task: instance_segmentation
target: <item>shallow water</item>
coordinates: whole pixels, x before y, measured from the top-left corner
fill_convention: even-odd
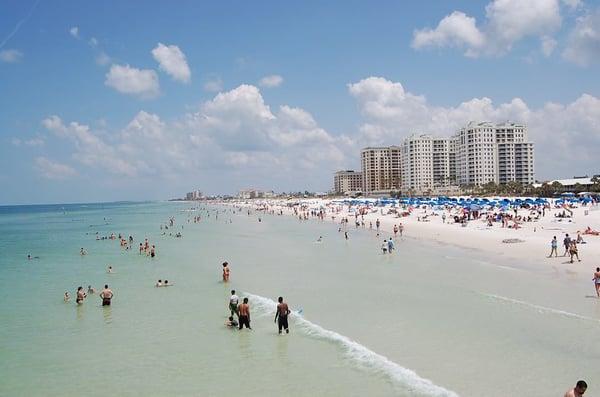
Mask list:
[[[315,221],[301,222],[291,217],[261,215],[262,221],[242,213],[206,217],[207,211],[184,212],[193,205],[182,203],[126,203],[36,207],[0,207],[0,278],[4,287],[0,292],[0,374],[0,395],[55,396],[81,392],[91,395],[220,395],[242,392],[247,395],[502,396],[525,394],[532,396],[560,395],[579,378],[587,379],[593,392],[592,374],[599,365],[600,300],[585,297],[593,294],[590,276],[567,273],[568,266],[560,263],[542,273],[534,265],[408,238],[396,241],[397,252],[382,256],[376,236],[371,231],[350,229],[348,242],[337,231],[337,225]],[[230,288],[250,298],[253,331],[237,331],[224,328]],[[101,308],[98,296],[90,296],[81,307],[61,301],[64,291],[91,284],[98,289],[107,282],[116,294],[111,308]],[[275,299],[282,294],[293,309],[302,308],[302,316],[292,316],[290,335],[280,337],[273,322]],[[101,234],[121,233],[135,237],[134,252],[121,250],[117,241],[95,241],[95,231]],[[156,259],[138,255],[135,246],[146,237],[158,247]],[[182,231],[183,238],[162,236],[159,225],[175,215],[176,227],[167,232]],[[231,263],[231,283],[220,282],[222,261]],[[172,288],[153,288],[159,277],[176,283]],[[189,216],[202,214],[200,224],[187,223]],[[109,263],[116,269],[114,274],[105,273]],[[88,250],[88,256],[79,256],[81,246]],[[41,258],[27,261],[27,253]],[[320,234],[324,242],[314,242]]]

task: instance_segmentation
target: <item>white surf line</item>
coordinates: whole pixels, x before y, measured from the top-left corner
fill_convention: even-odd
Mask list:
[[[600,323],[600,319],[584,316],[558,309],[551,308],[538,305],[524,301],[497,295],[484,293],[478,293],[486,297],[505,302],[523,306],[531,308],[536,310],[542,313],[550,313],[572,318],[575,318],[580,320],[591,321]]]
[[[456,393],[435,384],[429,380],[421,377],[415,372],[396,363],[341,334],[325,329],[293,312],[295,325],[308,336],[336,344],[342,348],[349,359],[357,363],[360,368],[386,376],[393,383],[400,386],[409,391],[433,397],[459,397]],[[248,293],[249,298],[254,308],[259,309],[263,315],[275,314],[277,303],[271,299]]]

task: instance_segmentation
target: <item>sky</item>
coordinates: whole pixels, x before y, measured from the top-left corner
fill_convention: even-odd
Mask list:
[[[198,189],[207,194],[230,194],[247,187],[281,192],[331,190],[335,170],[359,168],[360,147],[398,144],[412,133],[448,136],[470,121],[514,122],[525,123],[536,148],[536,180],[600,174],[600,1],[575,0],[397,1],[208,2],[9,0],[0,2],[0,204],[54,203],[168,199]]]

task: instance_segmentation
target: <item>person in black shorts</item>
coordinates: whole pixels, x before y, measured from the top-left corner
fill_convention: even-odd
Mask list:
[[[277,312],[276,310],[275,320],[278,324],[278,331],[280,335],[285,328],[286,333],[289,333],[288,320],[288,316],[290,312],[288,305],[284,302],[282,297],[278,298]]]

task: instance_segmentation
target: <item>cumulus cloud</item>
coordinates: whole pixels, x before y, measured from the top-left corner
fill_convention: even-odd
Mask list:
[[[365,120],[360,129],[360,134],[355,139],[359,146],[386,144],[398,144],[407,136],[413,133],[430,133],[448,137],[469,121],[485,121],[500,122],[508,120],[527,123],[530,139],[534,141],[536,146],[536,165],[539,178],[546,178],[594,172],[596,165],[595,153],[588,148],[600,146],[600,99],[588,94],[583,95],[573,102],[568,104],[549,103],[537,109],[531,109],[521,98],[514,98],[509,102],[496,105],[490,98],[474,98],[452,107],[441,107],[430,104],[424,96],[413,94],[405,90],[401,83],[392,81],[379,77],[370,77],[348,85],[349,93],[356,99],[361,113]]]
[[[44,146],[45,142],[42,138],[38,137],[24,140],[15,137],[10,140],[13,145],[18,147],[24,145],[24,146],[35,147]]]
[[[261,87],[270,88],[276,87],[280,86],[283,82],[283,77],[279,75],[268,75],[259,80],[259,84]]]
[[[38,171],[41,176],[47,179],[56,180],[62,180],[70,178],[78,175],[76,170],[68,165],[53,161],[45,157],[37,157],[35,160],[34,168]]]
[[[70,35],[75,38],[78,39],[80,38],[79,33],[79,28],[76,26],[72,27],[69,30]]]
[[[8,49],[6,50],[1,50],[0,53],[0,62],[7,63],[16,63],[21,61],[23,57],[23,53],[21,51],[14,49]]]
[[[553,52],[557,44],[557,41],[551,37],[547,36],[543,36],[541,39],[542,52],[544,56],[549,57]]]
[[[189,83],[191,80],[191,72],[187,63],[186,56],[177,45],[166,45],[160,43],[151,51],[154,58],[159,64],[159,68],[171,76],[175,80],[185,83]]]
[[[285,105],[273,110],[265,102],[258,88],[251,85],[241,85],[234,89],[220,93],[202,104],[196,111],[187,113],[171,121],[162,120],[157,114],[140,111],[120,130],[101,134],[94,132],[89,126],[76,122],[65,124],[59,116],[51,116],[42,121],[43,126],[58,137],[72,143],[72,158],[85,166],[128,177],[151,177],[157,180],[182,182],[209,173],[213,176],[217,170],[220,179],[213,184],[228,180],[240,187],[275,181],[280,186],[292,186],[299,188],[318,179],[321,186],[329,186],[331,172],[346,165],[347,158],[344,154],[351,145],[350,140],[343,137],[335,137],[319,126],[311,114],[303,109]]]
[[[477,26],[476,19],[456,10],[441,20],[435,29],[427,28],[414,30],[412,44],[413,48],[418,49],[429,47],[456,47],[464,49],[465,55],[475,57],[482,55],[502,55],[510,51],[515,43],[527,37],[538,37],[543,40],[543,50],[545,54],[550,52],[553,48],[551,35],[561,27],[561,20],[559,0],[494,0],[485,7],[486,15],[485,21],[481,26]]]
[[[566,48],[562,54],[565,59],[582,66],[587,66],[591,64],[600,62],[600,8],[577,19],[574,29],[570,32]]]
[[[136,96],[143,99],[153,98],[159,95],[160,90],[159,85],[159,81],[157,73],[153,70],[149,69],[139,69],[125,65],[113,64],[106,76],[105,85],[109,86],[122,93]]]

